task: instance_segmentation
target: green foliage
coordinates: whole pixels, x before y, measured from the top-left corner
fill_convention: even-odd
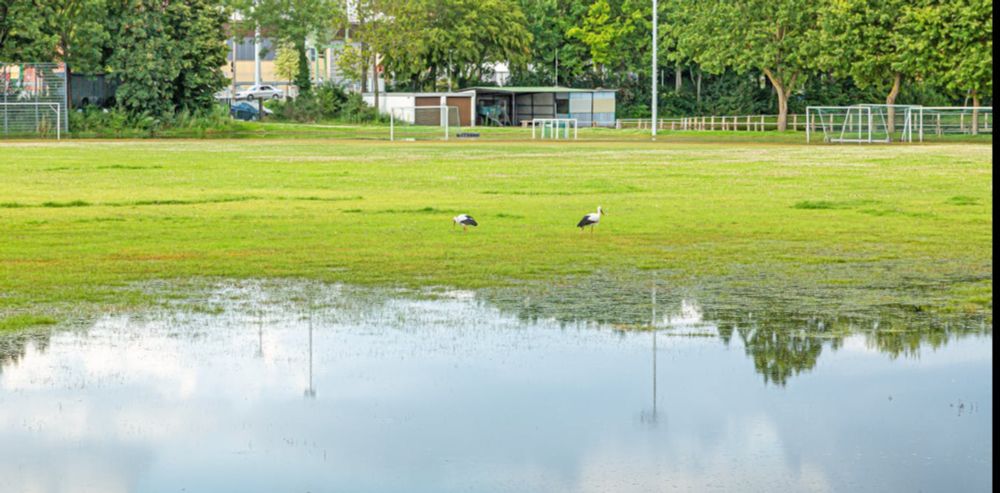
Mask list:
[[[395,80],[397,86],[432,90],[439,89],[439,79],[451,79],[454,86],[462,87],[480,82],[490,73],[485,68],[493,63],[503,62],[515,67],[525,66],[529,59],[532,35],[525,27],[527,20],[515,0],[414,0],[407,2],[384,0],[368,0],[359,3],[359,24],[352,32],[352,38],[362,44],[359,61],[369,63],[378,61]]]
[[[131,115],[144,115],[139,121],[146,122],[146,127],[155,127],[178,111],[196,111],[211,107],[214,93],[227,84],[220,70],[226,59],[225,36],[222,27],[227,18],[227,12],[207,0],[195,0],[165,3],[158,0],[120,0],[112,6],[110,17],[111,30],[116,33],[111,42],[111,54],[107,63],[110,71],[120,82],[116,92],[117,105]]]
[[[225,132],[236,124],[229,118],[228,109],[222,105],[214,105],[207,109],[184,110],[158,117],[145,113],[132,114],[121,108],[103,109],[91,105],[69,113],[70,128],[74,137],[157,137],[173,131],[183,131],[186,136],[205,136],[214,132]]]
[[[293,46],[298,54],[298,69],[294,79],[300,93],[308,93],[311,89],[311,82],[306,54],[306,42],[308,37],[318,43],[322,43],[335,26],[340,25],[345,18],[342,1],[334,0],[235,0],[230,3],[235,9],[243,14],[242,23],[238,28],[245,32],[253,32],[256,25],[281,42]]]
[[[567,35],[568,31],[581,23],[589,8],[586,3],[568,0],[519,0],[520,7],[526,17],[528,30],[532,36],[530,58],[526,65],[511,67],[511,85],[528,85],[533,86],[554,84],[566,86],[592,86],[593,74],[593,64],[589,55],[589,47],[580,40]],[[556,81],[556,62],[558,58],[558,81]]]
[[[954,0],[923,6],[912,13],[912,21],[908,26],[911,36],[919,40],[915,50],[921,61],[929,67],[929,72],[951,91],[963,95],[968,92],[976,102],[984,97],[992,100],[992,0]]]
[[[360,95],[355,93],[348,94],[339,86],[332,84],[324,84],[305,94],[300,94],[297,98],[284,100],[274,100],[266,102],[267,108],[274,111],[273,118],[279,121],[290,121],[302,123],[324,121],[339,121],[353,123],[367,123],[381,120],[375,109],[365,103]]]
[[[298,53],[294,46],[287,42],[282,42],[277,48],[274,61],[275,73],[281,80],[291,81],[298,75],[300,63]]]
[[[213,107],[214,102],[214,94],[226,86],[228,81],[220,69],[226,64],[228,51],[225,44],[224,27],[228,19],[229,12],[211,0],[186,0],[182,2],[170,2],[165,13],[171,39],[175,47],[174,52],[180,69],[174,82],[172,100],[175,111],[196,113],[204,109]]]
[[[0,0],[0,61],[13,62],[28,62],[47,61],[53,58],[58,40],[48,28],[45,8],[46,0]]]

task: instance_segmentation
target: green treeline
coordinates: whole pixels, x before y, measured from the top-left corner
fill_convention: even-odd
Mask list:
[[[147,0],[0,0],[0,61],[62,61],[74,72],[113,74],[120,82],[116,104],[129,113],[160,115],[211,108],[212,95],[227,85],[220,68],[226,63],[226,38],[251,35],[256,27],[287,49],[285,66],[296,68],[291,77],[303,93],[311,90],[306,47],[323,46],[335,39],[349,42],[338,58],[339,70],[364,85],[374,67],[380,67],[390,90],[437,90],[489,83],[498,67],[508,70],[511,84],[617,88],[620,117],[648,116],[651,75],[660,78],[660,115],[787,113],[801,111],[808,104],[848,104],[861,102],[984,105],[992,102],[992,2],[988,0],[660,0],[659,73],[650,74],[652,0]]]

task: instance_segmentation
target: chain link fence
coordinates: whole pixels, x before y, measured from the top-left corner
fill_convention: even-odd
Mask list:
[[[67,85],[66,74],[64,65],[55,63],[12,63],[0,62],[0,138],[24,138],[51,137],[59,139],[68,127]]]

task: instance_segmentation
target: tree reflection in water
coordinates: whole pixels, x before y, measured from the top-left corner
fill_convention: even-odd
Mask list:
[[[709,329],[727,346],[736,336],[766,383],[783,386],[793,377],[813,369],[824,350],[838,351],[848,336],[863,335],[868,347],[893,357],[919,357],[922,347],[940,348],[956,336],[991,334],[993,321],[986,315],[936,315],[904,305],[882,306],[875,305],[836,310],[834,301],[798,303],[803,297],[784,299],[767,296],[727,293],[722,295],[694,290],[673,290],[661,282],[643,282],[606,276],[595,276],[581,282],[522,289],[488,291],[484,299],[528,323],[548,318],[564,324],[605,324],[625,330],[651,330],[654,326],[676,336],[704,335]],[[651,289],[659,293],[660,322],[649,323]],[[692,319],[689,299],[697,299],[697,320]]]
[[[784,386],[793,377],[813,369],[824,350],[838,350],[847,337],[861,335],[868,347],[894,358],[919,357],[922,347],[940,348],[957,336],[992,334],[991,314],[960,315],[945,317],[903,305],[836,308],[834,296],[820,303],[802,303],[803,296],[791,299],[732,292],[722,293],[673,289],[664,283],[606,276],[592,276],[585,281],[479,291],[476,296],[482,302],[529,325],[543,319],[557,321],[565,327],[583,325],[610,326],[624,332],[655,329],[665,336],[712,336],[729,346],[736,337],[766,383]],[[308,301],[308,313],[320,307],[334,308],[339,318],[346,320],[359,313],[374,310],[393,299],[408,296],[396,290],[370,290],[323,286],[316,283],[294,283],[264,294],[263,300],[224,301],[237,304],[232,309],[258,310],[269,303],[284,304]],[[43,351],[48,345],[52,329],[0,334],[0,373],[23,358],[30,344]],[[322,301],[312,299],[312,293],[325,291]],[[260,325],[258,342],[262,343],[262,329]],[[307,395],[314,391],[310,384]]]

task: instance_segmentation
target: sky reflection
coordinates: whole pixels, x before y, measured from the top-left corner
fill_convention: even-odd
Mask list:
[[[4,362],[0,376],[0,492],[293,491],[736,491],[979,491],[992,489],[992,350],[989,336],[970,336],[923,348],[919,357],[889,357],[864,334],[842,336],[835,351],[824,351],[807,370],[777,385],[765,381],[739,329],[726,345],[697,304],[688,301],[649,315],[661,329],[653,333],[542,319],[529,321],[469,295],[419,299],[357,293],[337,288],[319,295],[303,287],[297,304],[281,300],[294,297],[247,285],[215,292],[211,300],[226,309],[106,316],[85,330],[54,333],[42,346],[27,343],[21,357]]]

